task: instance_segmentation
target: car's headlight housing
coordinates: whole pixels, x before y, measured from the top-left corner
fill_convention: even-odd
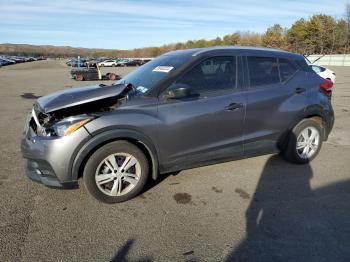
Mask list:
[[[78,117],[72,117],[66,118],[56,123],[52,126],[52,130],[53,130],[55,135],[60,137],[67,136],[73,133],[77,130],[82,127],[93,119],[94,118],[88,117],[82,117],[76,116]]]

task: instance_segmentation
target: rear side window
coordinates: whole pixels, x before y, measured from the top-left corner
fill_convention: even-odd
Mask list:
[[[287,81],[292,78],[295,73],[296,73],[298,69],[296,65],[290,60],[289,59],[279,58],[279,66],[281,81],[283,82]]]
[[[299,69],[300,67],[303,71],[307,72],[311,72],[313,71],[312,69],[306,61],[307,60],[303,60],[299,59],[294,61],[296,62],[297,65],[298,63]]]
[[[232,91],[236,86],[236,57],[213,57],[203,61],[197,65],[188,72],[177,82],[188,85],[195,93],[200,94],[209,92],[213,92]]]
[[[256,87],[280,83],[278,67],[277,58],[269,57],[247,57],[249,72],[250,82],[250,86],[252,87]]]

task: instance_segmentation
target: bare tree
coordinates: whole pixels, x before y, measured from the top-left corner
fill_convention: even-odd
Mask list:
[[[346,40],[345,53],[346,55],[349,46],[350,40],[350,4],[349,2],[346,6],[346,10],[345,17],[347,29],[346,30]]]

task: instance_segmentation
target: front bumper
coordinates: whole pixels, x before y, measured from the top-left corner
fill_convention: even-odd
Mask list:
[[[75,155],[81,145],[85,143],[90,137],[90,135],[83,126],[72,134],[64,137],[45,137],[37,136],[34,131],[30,126],[26,126],[21,143],[21,149],[23,157],[27,159],[26,172],[27,177],[34,181],[50,186],[57,187],[71,187],[77,185],[76,179],[72,177],[72,170],[71,170]]]

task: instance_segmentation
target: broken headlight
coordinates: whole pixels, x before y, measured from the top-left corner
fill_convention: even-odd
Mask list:
[[[93,119],[92,117],[86,116],[76,116],[74,117],[69,117],[62,120],[52,125],[53,126],[49,129],[47,133],[51,136],[57,136],[61,137],[69,135],[73,133],[80,128]]]

